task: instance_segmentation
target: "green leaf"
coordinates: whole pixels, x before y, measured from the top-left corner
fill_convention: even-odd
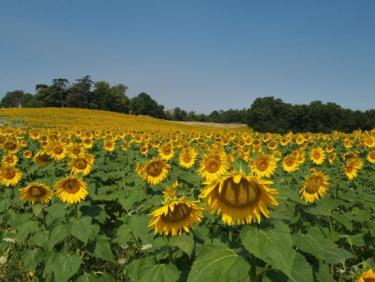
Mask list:
[[[185,253],[190,257],[192,254],[194,247],[194,240],[192,234],[183,234],[179,236],[175,236],[170,239],[170,245],[178,248]]]
[[[68,228],[64,225],[62,224],[55,227],[50,234],[48,242],[48,248],[51,250],[57,244],[65,239],[69,234]]]
[[[289,228],[288,226],[280,221],[272,220],[273,227],[260,228],[260,227],[249,225],[244,227],[241,231],[240,235],[241,241],[247,250],[252,254],[270,264],[275,268],[283,272],[289,277],[291,278],[294,259],[296,253],[292,246],[292,239]]]
[[[308,234],[302,234],[298,233],[293,236],[294,245],[300,250],[307,253],[312,255],[331,264],[343,263],[349,258],[353,257],[352,254],[345,250],[337,247],[334,243],[323,237],[322,233],[316,228],[310,229]]]
[[[101,273],[101,276],[98,276],[92,273],[84,273],[75,280],[75,282],[111,282],[115,280],[107,274],[105,273]]]
[[[54,203],[54,204],[46,208],[45,209],[50,217],[51,217],[51,221],[53,221],[56,219],[60,218],[60,219],[64,217],[65,213],[66,205],[65,205],[61,203]]]
[[[39,264],[43,257],[42,258],[40,249],[36,249],[38,248],[31,250],[23,250],[22,255],[21,261],[23,266],[26,271],[30,271],[34,272],[38,264]]]
[[[82,217],[82,218],[78,220],[76,219],[72,219],[71,221],[70,230],[70,234],[79,240],[86,244],[89,238],[91,230],[91,218],[89,217]]]
[[[98,258],[112,262],[114,259],[110,243],[107,237],[103,236],[98,236],[95,241],[91,242],[89,248],[88,248],[92,255]]]
[[[45,271],[48,273],[48,272],[52,272],[54,274],[55,280],[55,281],[64,282],[69,280],[69,278],[73,276],[80,269],[81,261],[81,257],[77,254],[69,255],[71,254],[60,253],[58,253],[48,259]]]
[[[203,245],[199,252],[197,257],[194,262],[188,277],[188,282],[197,282],[201,281],[205,282],[209,281],[222,282],[240,281],[248,277],[250,266],[242,256],[238,255],[235,251],[220,243],[211,244]]]
[[[145,194],[144,189],[135,189],[135,187],[129,187],[128,191],[129,191],[123,198],[119,199],[119,202],[123,209],[128,210],[134,206],[136,204],[144,200],[145,196]]]
[[[34,234],[31,240],[31,242],[35,244],[35,245],[40,247],[46,250],[48,249],[49,233],[48,231],[42,230],[44,231],[39,231]]]
[[[146,243],[152,243],[153,235],[151,231],[148,227],[148,225],[150,218],[145,215],[133,215],[128,218],[127,223],[123,223],[117,231],[116,236],[115,242],[122,244],[128,242],[132,237],[133,234],[135,238],[139,238]]]
[[[15,237],[16,241],[19,242],[25,241],[29,234],[32,234],[39,230],[39,226],[37,222],[33,221],[28,221],[18,226],[17,231],[17,233]]]
[[[319,270],[317,274],[317,281],[333,282],[335,281],[329,271],[329,267],[328,265],[321,262],[319,265]]]
[[[302,281],[307,282],[314,282],[313,272],[312,269],[311,265],[307,262],[304,256],[297,252],[295,257],[294,259],[292,271],[290,278],[291,281],[298,282]]]
[[[157,282],[172,282],[179,281],[180,273],[175,265],[171,264],[154,264],[151,258],[146,259],[134,261],[127,267],[126,272],[134,281],[141,282],[148,282],[152,281]]]

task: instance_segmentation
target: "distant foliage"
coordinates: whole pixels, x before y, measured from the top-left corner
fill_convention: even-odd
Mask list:
[[[320,101],[314,101],[307,105],[293,105],[288,103],[284,103],[281,99],[276,99],[273,97],[266,97],[262,98],[258,98],[254,101],[249,110],[247,123],[255,130],[262,132],[273,132],[284,133],[289,131],[296,132],[330,132],[336,130],[346,132],[350,132],[357,129],[368,130],[375,127],[375,110],[369,110],[364,112],[345,109],[334,103],[328,103],[324,104]]]
[[[163,105],[159,104],[148,94],[143,92],[130,99],[127,95],[128,87],[122,84],[112,85],[105,81],[94,81],[87,75],[71,83],[65,78],[53,79],[51,85],[37,84],[34,95],[20,90],[7,92],[0,102],[1,107],[68,107],[103,110],[140,115],[145,115],[162,119],[182,121],[193,121],[223,123],[243,123],[257,131],[264,132],[284,133],[289,132],[330,132],[335,130],[345,132],[351,132],[356,129],[369,130],[375,127],[375,110],[369,110],[364,112],[345,109],[334,103],[328,103],[324,104],[320,101],[314,101],[307,105],[293,105],[273,97],[264,97],[255,99],[250,108],[213,111],[209,114],[200,114],[193,111],[188,112],[181,108],[165,109]]]

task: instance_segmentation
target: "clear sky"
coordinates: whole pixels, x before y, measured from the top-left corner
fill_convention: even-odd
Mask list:
[[[179,106],[187,110],[208,113],[212,110],[249,107],[256,97],[275,96],[292,103],[308,103],[314,100],[331,101],[346,107],[363,110],[375,107],[375,0],[302,1],[279,1],[195,0],[121,1],[67,0],[63,1],[41,0],[29,1],[3,0],[0,5],[0,96],[11,90],[19,89],[33,92],[36,83],[48,83],[54,78],[63,77],[72,80],[88,74],[95,80],[106,80],[112,83],[122,83],[128,86],[128,96],[133,97],[144,90],[167,108]]]

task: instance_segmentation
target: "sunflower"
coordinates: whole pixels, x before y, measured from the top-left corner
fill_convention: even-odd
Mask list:
[[[113,152],[115,149],[115,142],[109,139],[107,140],[105,140],[103,144],[103,146],[106,152]]]
[[[176,191],[179,186],[179,183],[176,181],[171,185],[165,188],[163,192],[163,197],[165,201],[172,200],[174,200],[176,197]]]
[[[76,157],[83,153],[84,151],[84,149],[81,144],[79,144],[73,143],[69,145],[68,150],[68,156],[71,157]]]
[[[16,165],[18,161],[18,157],[14,154],[7,154],[9,155],[5,155],[2,159],[2,163],[1,161],[2,165],[16,166],[14,165]]]
[[[357,177],[359,171],[362,167],[363,166],[363,162],[361,159],[357,158],[353,158],[346,162],[344,169],[344,172],[346,176],[349,180],[353,180],[356,176]]]
[[[151,160],[150,160],[143,164],[137,164],[136,169],[137,174],[150,184],[155,185],[160,183],[164,181],[167,177],[170,166],[167,162],[159,158],[155,158]]]
[[[48,146],[48,152],[51,157],[55,160],[61,160],[65,158],[67,153],[66,150],[65,146],[59,143],[53,143]]]
[[[374,271],[371,269],[367,270],[369,271],[363,272],[360,276],[356,281],[357,282],[375,282],[375,271]]]
[[[314,169],[312,169],[309,176],[306,178],[304,183],[301,189],[300,190],[301,198],[302,198],[306,201],[304,202],[312,203],[314,202],[323,196],[327,192],[329,183],[329,177],[323,172],[318,171]]]
[[[27,159],[30,159],[32,156],[32,151],[28,150],[24,150],[26,151],[23,151],[22,156]]]
[[[82,146],[87,149],[88,149],[92,148],[94,143],[93,144],[93,139],[91,138],[84,138],[81,142]]]
[[[369,162],[373,164],[375,163],[375,150],[373,150],[369,152],[367,156],[368,163]]]
[[[211,152],[206,155],[202,160],[200,166],[199,172],[200,176],[209,180],[218,178],[226,172],[229,166],[227,156],[222,152]]]
[[[275,158],[271,155],[265,154],[260,154],[251,164],[251,166],[255,174],[261,177],[263,176],[266,177],[270,177],[274,172],[277,167],[277,162]]]
[[[91,154],[90,154],[87,153],[80,156],[72,158],[70,162],[70,168],[71,172],[73,175],[81,173],[81,174],[85,176],[89,174],[91,172],[92,166],[94,162],[94,156]]]
[[[6,139],[2,144],[2,147],[6,152],[11,153],[16,153],[19,149],[19,145],[17,139],[13,138],[8,138],[10,139]]]
[[[320,147],[315,147],[317,148],[313,148],[310,153],[310,157],[311,161],[315,164],[320,165],[324,162],[325,156],[325,154],[322,148]]]
[[[278,193],[278,191],[267,186],[268,184],[272,184],[273,182],[259,178],[258,176],[250,176],[240,173],[242,174],[232,174],[224,176],[219,179],[215,179],[208,183],[201,193],[199,197],[204,198],[209,208],[212,213],[222,214],[222,220],[225,224],[232,225],[250,223],[255,220],[260,224],[262,215],[268,218],[270,214],[268,208],[271,206],[277,206],[278,203],[275,197]]]
[[[72,204],[78,203],[85,199],[88,194],[87,188],[87,184],[80,179],[74,176],[69,176],[67,177],[62,179],[56,183],[56,193],[58,197],[61,201],[65,203]]]
[[[194,224],[201,222],[203,215],[203,208],[198,205],[196,201],[192,201],[182,197],[182,198],[177,199],[164,203],[163,206],[151,212],[151,220],[147,226],[154,230],[155,234],[160,234],[166,236],[170,235],[173,236],[179,235],[184,232],[189,232],[189,228]]]
[[[12,186],[17,184],[21,179],[22,174],[20,170],[14,166],[5,165],[1,167],[0,168],[0,183],[5,186]]]
[[[35,201],[36,202],[48,203],[52,198],[53,193],[52,192],[50,187],[43,184],[37,183],[32,183],[21,189],[20,190],[20,199],[25,202],[30,201],[33,205]]]
[[[53,160],[48,152],[44,151],[40,151],[42,152],[38,152],[34,157],[34,161],[39,165],[44,166],[48,164]]]
[[[329,154],[328,157],[328,162],[332,165],[333,165],[337,157],[337,156],[336,152],[333,152]]]
[[[283,170],[289,173],[293,172],[297,170],[299,165],[297,161],[296,156],[292,154],[285,156],[282,161],[282,164]]]
[[[173,158],[174,154],[175,154],[173,149],[172,146],[173,145],[168,144],[167,145],[161,146],[159,149],[159,154],[160,158],[167,161]]]
[[[187,149],[185,149],[180,153],[178,161],[180,166],[187,169],[191,168],[194,164],[196,159],[197,154],[195,150],[191,148]]]

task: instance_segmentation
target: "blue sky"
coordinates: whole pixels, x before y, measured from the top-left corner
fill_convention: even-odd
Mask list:
[[[122,83],[128,86],[128,96],[133,97],[143,90],[168,108],[179,106],[187,110],[207,113],[215,109],[248,108],[255,98],[265,96],[274,96],[292,103],[308,103],[314,100],[331,101],[346,107],[363,110],[375,107],[375,1],[354,0],[322,1],[228,1],[190,0],[127,1],[51,0],[22,1],[8,0],[0,3],[0,97],[10,90],[19,89],[33,92],[36,83],[49,83],[53,78],[64,77],[72,81],[87,74],[91,75],[94,80],[106,80],[112,83]]]

